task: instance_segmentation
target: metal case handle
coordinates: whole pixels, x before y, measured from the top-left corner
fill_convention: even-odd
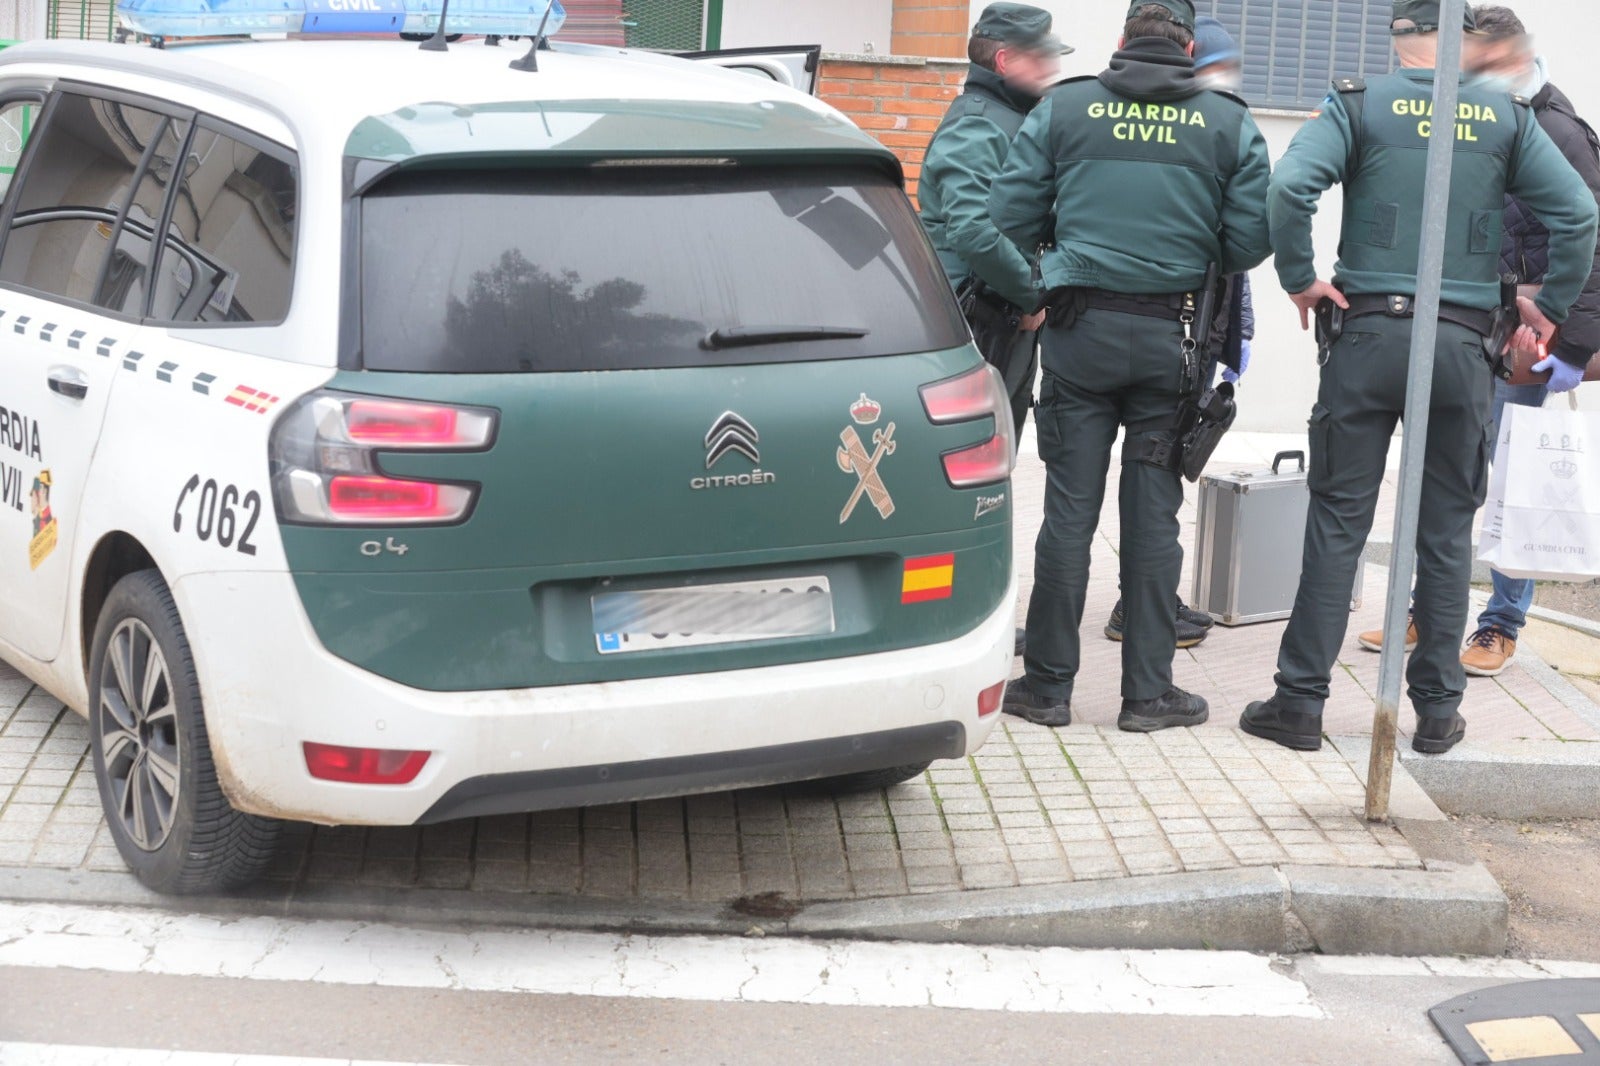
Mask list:
[[[1285,451],[1277,454],[1272,463],[1272,471],[1274,475],[1279,474],[1282,463],[1287,460],[1298,460],[1300,473],[1306,473],[1306,453],[1302,451]]]

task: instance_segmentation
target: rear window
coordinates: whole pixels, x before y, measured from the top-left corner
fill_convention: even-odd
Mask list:
[[[837,359],[930,351],[963,345],[969,338],[947,283],[901,190],[887,178],[855,170],[723,168],[603,167],[583,170],[399,174],[365,196],[361,210],[362,360],[368,369],[431,372],[538,372],[627,369]]]

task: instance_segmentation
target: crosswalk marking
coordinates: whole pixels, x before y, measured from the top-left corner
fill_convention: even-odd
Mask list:
[[[1271,959],[1242,952],[1100,951],[758,938],[641,936],[521,929],[470,931],[427,930],[368,923],[179,915],[147,910],[0,903],[0,966],[477,991],[731,1002],[888,1007],[925,1007],[1019,1012],[1324,1018],[1303,982],[1277,971]]]

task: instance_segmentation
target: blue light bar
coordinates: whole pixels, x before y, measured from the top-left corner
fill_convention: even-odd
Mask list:
[[[172,38],[269,33],[341,34],[360,33],[433,33],[438,27],[442,0],[117,0],[116,11],[120,27],[150,37]],[[560,0],[451,0],[447,15],[447,33],[530,37],[538,33],[542,22],[546,35],[554,36],[566,19]]]

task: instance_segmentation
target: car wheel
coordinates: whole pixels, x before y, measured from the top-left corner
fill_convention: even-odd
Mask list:
[[[270,860],[283,823],[235,811],[221,791],[208,742],[201,695],[192,655],[172,596],[156,570],[144,570],[125,577],[113,588],[98,619],[92,649],[89,682],[89,729],[94,772],[107,822],[119,851],[139,881],[158,892],[179,894],[211,892],[239,885],[257,877]]]
[[[808,784],[817,790],[833,794],[844,794],[882,790],[919,777],[929,768],[931,762],[921,763],[854,773],[819,779]]]

